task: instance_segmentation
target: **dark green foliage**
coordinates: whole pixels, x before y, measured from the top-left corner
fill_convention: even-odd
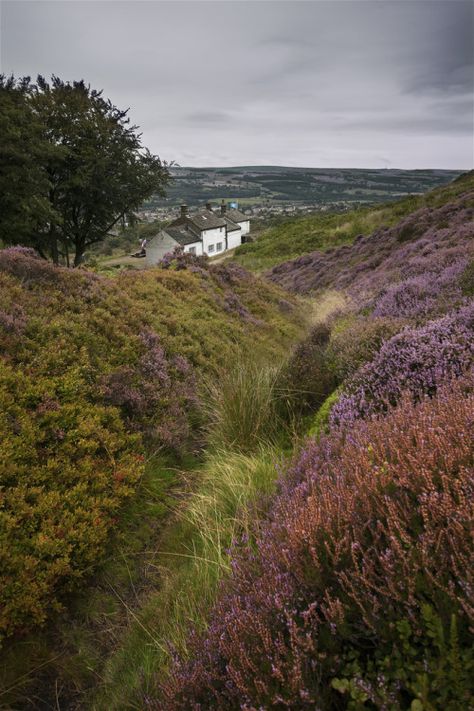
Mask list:
[[[302,415],[316,411],[336,386],[337,382],[327,356],[327,350],[331,332],[329,327],[325,324],[318,324],[311,331],[307,338],[295,348],[279,375],[277,387],[282,392],[282,401],[286,402],[288,413],[296,415]]]
[[[457,711],[461,708],[469,708],[472,701],[472,678],[474,674],[474,649],[466,644],[466,631],[464,625],[454,613],[449,620],[444,621],[430,604],[421,605],[419,626],[417,631],[407,618],[399,620],[393,624],[393,643],[373,650],[371,654],[363,654],[353,649],[345,653],[342,658],[343,667],[338,677],[333,679],[331,685],[346,699],[348,711],[358,711],[372,705],[376,708],[408,708],[412,711]],[[458,633],[461,625],[464,639],[460,641]]]
[[[7,244],[27,244],[35,247],[41,255],[52,259],[56,263],[79,265],[87,247],[102,240],[113,226],[126,216],[130,216],[151,193],[162,193],[169,178],[167,166],[143,147],[136,126],[130,126],[127,114],[102,97],[102,92],[93,89],[82,81],[64,82],[54,75],[50,84],[40,75],[35,85],[31,85],[28,78],[18,81],[2,79],[2,122],[6,123],[9,140],[9,153],[15,158],[14,162],[6,160],[9,199],[2,217],[7,222],[2,237]],[[18,229],[10,217],[26,207],[26,217]]]
[[[35,236],[45,231],[49,219],[56,217],[48,200],[49,179],[46,169],[46,165],[53,150],[45,138],[42,124],[29,101],[30,87],[27,79],[17,82],[11,77],[0,76],[0,242],[7,244],[12,242],[31,245]]]

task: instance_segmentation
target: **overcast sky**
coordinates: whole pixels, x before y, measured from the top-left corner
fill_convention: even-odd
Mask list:
[[[99,89],[120,108],[130,107],[130,118],[142,128],[144,144],[164,159],[188,166],[273,165],[328,167],[473,168],[473,69],[474,3],[470,0],[402,0],[224,1],[85,1],[1,0],[1,71],[18,75],[55,74],[66,80],[82,79]]]

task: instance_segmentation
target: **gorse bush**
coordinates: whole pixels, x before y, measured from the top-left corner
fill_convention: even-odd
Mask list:
[[[1,576],[0,597],[0,637],[43,622],[50,607],[60,605],[54,593],[60,588],[72,589],[88,567],[94,564],[103,549],[108,533],[123,502],[130,496],[143,469],[140,439],[127,432],[116,410],[87,402],[75,391],[80,385],[80,375],[76,372],[63,379],[39,380],[31,375],[19,372],[3,362],[0,366],[0,561]]]
[[[45,620],[49,610],[58,608],[64,592],[73,589],[80,577],[91,572],[103,553],[110,530],[143,473],[144,454],[161,450],[168,456],[193,452],[203,447],[202,414],[197,395],[200,380],[217,374],[240,352],[268,352],[280,358],[286,344],[296,337],[303,323],[295,299],[285,299],[291,311],[281,308],[282,292],[262,283],[239,267],[214,269],[206,260],[202,265],[191,260],[186,269],[156,269],[138,273],[124,273],[113,279],[82,270],[72,271],[53,266],[27,248],[0,249],[0,471],[0,637],[18,631],[24,632]],[[225,307],[225,298],[233,293],[245,312]]]
[[[319,444],[309,442],[293,466],[267,521],[256,529],[252,545],[234,549],[231,577],[210,615],[208,632],[191,640],[191,659],[177,659],[154,707],[164,709],[290,708],[295,709],[378,708],[407,709],[437,708],[441,698],[446,709],[468,708],[472,698],[471,675],[474,662],[469,625],[473,612],[473,477],[474,397],[472,377],[439,389],[437,397],[414,404],[409,396],[383,419],[353,427],[349,440],[341,432]]]

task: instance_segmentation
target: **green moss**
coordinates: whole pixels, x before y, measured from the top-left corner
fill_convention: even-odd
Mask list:
[[[308,431],[309,436],[317,438],[328,431],[328,426],[330,414],[333,407],[339,399],[341,393],[341,389],[337,387],[326,399],[313,418]]]

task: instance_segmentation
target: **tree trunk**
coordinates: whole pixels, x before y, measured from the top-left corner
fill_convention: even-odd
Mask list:
[[[50,228],[50,235],[49,239],[50,245],[51,257],[54,264],[59,265],[59,257],[58,242],[56,234],[54,228]]]
[[[81,264],[82,260],[85,250],[85,246],[83,242],[82,241],[80,242],[76,242],[75,248],[74,267],[77,267]]]

